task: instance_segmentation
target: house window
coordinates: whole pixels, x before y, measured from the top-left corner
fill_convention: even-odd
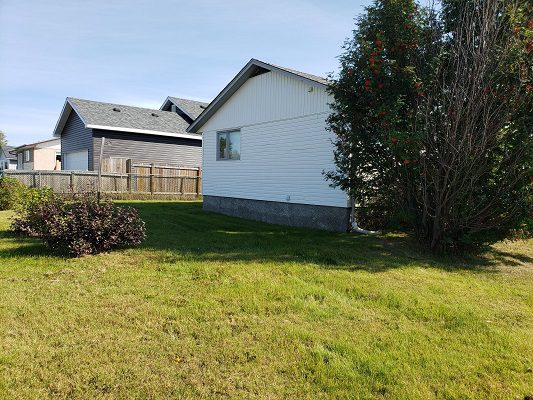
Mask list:
[[[225,131],[217,133],[217,160],[240,160],[240,130],[235,130],[233,131]]]
[[[29,149],[25,150],[24,151],[24,162],[31,162],[33,158],[33,150]]]

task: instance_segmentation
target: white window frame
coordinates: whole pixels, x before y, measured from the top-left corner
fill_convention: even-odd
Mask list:
[[[217,161],[236,161],[240,160],[241,152],[241,129],[233,129],[231,130],[217,131],[216,140],[216,157]],[[232,133],[238,133],[239,137],[239,158],[230,158],[230,152],[229,152],[231,136]],[[220,140],[221,136],[226,136],[226,157],[220,157]]]
[[[24,160],[25,164],[27,162],[31,162],[31,149],[25,149],[23,155],[24,153]]]

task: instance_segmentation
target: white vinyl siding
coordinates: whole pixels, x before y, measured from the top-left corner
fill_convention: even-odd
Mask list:
[[[330,111],[328,103],[332,101],[324,87],[296,79],[274,72],[269,72],[249,79],[203,126],[203,195],[293,203],[344,207],[348,206],[347,196],[342,190],[331,188],[322,173],[334,169],[332,140],[334,136],[326,130],[326,119]],[[217,162],[217,131],[240,129],[240,147],[241,153],[239,162]]]
[[[326,130],[326,113],[261,124],[241,128],[241,157],[239,162],[217,162],[216,131],[204,132],[203,183],[203,195],[307,204],[347,207],[347,198],[344,192],[330,187],[328,182],[324,179],[323,172],[334,168],[333,158],[332,137]]]
[[[323,112],[329,112],[329,104],[333,101],[321,85],[304,82],[276,72],[268,72],[248,79],[236,93],[201,127],[201,131],[205,132],[213,130],[237,129],[242,126],[278,120],[289,119],[299,116],[310,115]]]

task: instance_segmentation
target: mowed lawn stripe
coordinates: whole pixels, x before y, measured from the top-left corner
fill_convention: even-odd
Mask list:
[[[0,398],[106,398],[250,398],[341,399],[522,398],[532,392],[533,241],[502,243],[475,257],[435,256],[419,249],[406,235],[394,234],[372,237],[275,226],[204,212],[199,202],[130,202],[147,222],[148,239],[142,247],[75,259],[57,256],[36,240],[14,238],[8,231],[10,212],[0,212]]]

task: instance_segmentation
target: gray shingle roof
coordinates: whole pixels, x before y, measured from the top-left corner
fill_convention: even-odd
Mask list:
[[[174,97],[169,96],[169,98],[172,102],[183,110],[192,117],[193,120],[197,118],[201,113],[207,107],[209,103],[201,102],[193,100]]]
[[[12,154],[9,153],[15,149],[15,147],[13,146],[6,145],[6,146],[1,147],[0,150],[4,152],[6,158],[10,160],[15,160],[18,158]]]
[[[69,97],[67,100],[78,114],[87,126],[101,126],[137,130],[147,130],[149,131],[182,134],[187,134],[188,123],[181,118],[178,114],[166,111],[109,103],[86,100]]]

